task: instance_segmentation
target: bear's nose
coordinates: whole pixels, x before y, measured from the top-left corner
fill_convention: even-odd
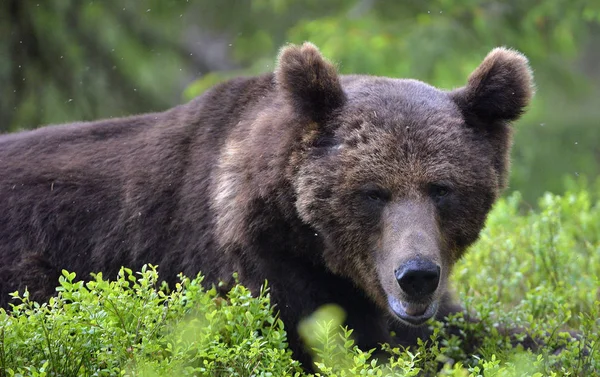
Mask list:
[[[405,263],[395,271],[395,276],[401,288],[410,299],[419,300],[434,293],[438,286],[440,277],[440,267],[429,260],[419,259],[413,259]]]

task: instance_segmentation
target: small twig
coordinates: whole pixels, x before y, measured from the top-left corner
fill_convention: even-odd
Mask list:
[[[5,334],[5,330],[3,326],[1,329],[0,327],[0,377],[7,377],[6,366],[6,360],[4,344]]]
[[[125,323],[123,318],[118,310],[116,306],[109,298],[105,298],[105,299],[112,307],[119,320],[124,331],[127,332],[126,324]]]
[[[44,334],[48,349],[48,358],[50,359],[51,363],[51,368],[54,372],[54,375],[58,375],[56,368],[56,361],[53,353],[51,348],[50,335],[48,330],[46,326],[45,317],[42,321],[42,329]]]

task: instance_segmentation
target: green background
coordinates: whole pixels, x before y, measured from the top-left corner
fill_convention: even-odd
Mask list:
[[[337,64],[341,72],[416,78],[447,89],[463,85],[468,75],[493,47],[503,45],[520,50],[529,57],[536,78],[537,94],[526,116],[517,123],[510,191],[519,190],[531,206],[545,190],[559,193],[564,190],[565,177],[595,179],[600,169],[600,99],[600,0],[519,0],[497,1],[456,0],[417,1],[336,0],[176,1],[159,0],[91,1],[69,0],[2,0],[0,7],[0,132],[11,132],[47,124],[121,116],[137,113],[163,110],[196,96],[215,83],[234,76],[271,71],[279,48],[287,42],[300,43],[307,40],[317,44],[325,55]]]

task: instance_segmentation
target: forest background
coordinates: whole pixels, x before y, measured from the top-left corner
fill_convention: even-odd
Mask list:
[[[567,178],[594,180],[600,171],[600,7],[600,1],[572,0],[464,0],[402,1],[346,0],[162,1],[2,0],[0,4],[0,123],[0,133],[34,128],[41,125],[122,116],[144,112],[160,111],[189,100],[216,83],[231,77],[272,71],[278,50],[285,43],[311,41],[344,72],[419,79],[448,90],[463,85],[468,75],[494,46],[505,46],[517,49],[529,57],[536,78],[537,94],[526,116],[517,123],[510,190],[520,190],[525,201],[535,207],[537,198],[546,191],[562,194]]]

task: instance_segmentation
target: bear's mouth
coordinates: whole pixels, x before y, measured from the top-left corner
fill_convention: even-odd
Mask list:
[[[434,301],[429,303],[418,303],[401,301],[393,297],[388,297],[388,304],[395,315],[401,320],[409,325],[418,326],[422,325],[428,320],[435,315],[438,309],[438,302]]]

